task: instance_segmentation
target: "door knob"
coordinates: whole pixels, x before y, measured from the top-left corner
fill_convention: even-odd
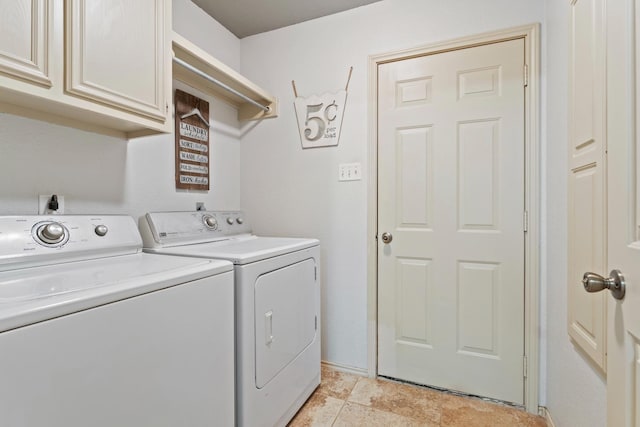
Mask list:
[[[615,299],[621,300],[625,297],[626,283],[623,274],[618,270],[613,269],[610,273],[610,277],[606,278],[595,273],[590,272],[584,273],[582,282],[586,291],[592,293],[601,291],[605,289],[609,289]]]
[[[383,243],[388,244],[393,240],[393,235],[387,232],[384,232],[381,237],[383,242]]]

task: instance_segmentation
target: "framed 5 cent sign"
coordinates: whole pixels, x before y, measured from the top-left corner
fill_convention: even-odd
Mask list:
[[[177,89],[175,95],[175,180],[177,189],[200,190],[210,190],[209,171],[210,149],[209,135],[210,131],[209,116],[209,103],[197,97]]]
[[[295,81],[291,81],[295,97],[294,104],[301,142],[303,149],[309,148],[335,146],[339,143],[341,129],[348,88],[353,69],[352,66],[349,71],[349,75],[344,90],[339,90],[335,92],[326,92],[321,95],[313,95],[305,97],[299,96],[296,87]]]
[[[325,93],[321,95],[313,95],[306,97],[296,97],[294,102],[301,141],[303,148],[307,148],[329,146],[338,146],[345,103],[346,103],[347,93],[345,89],[334,93]]]

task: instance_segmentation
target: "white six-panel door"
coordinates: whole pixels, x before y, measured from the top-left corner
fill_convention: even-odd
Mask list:
[[[523,403],[524,263],[524,40],[508,41],[381,64],[378,73],[378,369],[380,375],[516,402]],[[382,233],[391,234],[390,243],[383,242]]]

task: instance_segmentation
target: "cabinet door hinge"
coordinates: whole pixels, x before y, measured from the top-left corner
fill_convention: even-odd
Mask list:
[[[527,232],[528,230],[528,219],[529,221],[528,215],[528,211],[524,211],[523,216],[523,228],[524,232]]]
[[[523,377],[526,378],[527,378],[527,374],[528,366],[527,356],[523,356]]]
[[[317,281],[317,266],[314,266],[314,281]]]
[[[524,64],[524,87],[527,87],[529,82],[529,76],[528,65],[526,64]]]
[[[318,319],[316,314],[315,319],[315,328],[316,332],[318,328],[318,321],[317,321]]]

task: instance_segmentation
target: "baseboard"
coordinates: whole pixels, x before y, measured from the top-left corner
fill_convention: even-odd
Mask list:
[[[367,376],[368,372],[366,368],[360,368],[343,365],[338,364],[331,362],[325,361],[321,361],[321,364],[337,371],[353,374],[361,376]]]
[[[543,416],[544,417],[546,421],[547,427],[555,427],[555,425],[552,419],[551,415],[549,411],[546,407],[540,405],[539,410],[539,415]]]

